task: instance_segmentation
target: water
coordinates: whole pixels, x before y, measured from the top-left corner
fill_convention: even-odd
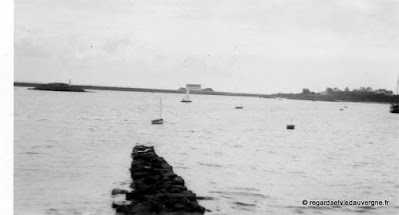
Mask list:
[[[15,87],[15,214],[97,214],[115,214],[111,207],[112,198],[110,192],[113,188],[126,187],[131,182],[129,177],[130,153],[136,143],[154,145],[158,154],[163,157],[174,167],[174,171],[185,179],[187,187],[199,195],[214,197],[214,200],[199,202],[211,211],[207,214],[358,214],[399,214],[399,172],[398,163],[399,116],[388,112],[389,104],[339,103],[251,98],[243,98],[244,110],[238,110],[233,107],[241,103],[237,97],[192,95],[193,104],[179,103],[184,94],[170,94],[106,91],[96,91],[92,93],[76,93],[27,90],[23,87]],[[346,206],[311,207],[301,205],[303,200],[389,200],[389,206],[368,207]],[[150,121],[159,117],[159,100],[162,96],[164,125],[151,125]],[[292,121],[296,126],[296,130],[286,130],[285,126]]]

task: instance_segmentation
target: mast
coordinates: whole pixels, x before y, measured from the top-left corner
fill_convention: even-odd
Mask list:
[[[187,87],[186,94],[186,98],[189,102],[190,99],[189,98],[189,88]]]
[[[162,98],[160,98],[160,119],[162,119]]]
[[[398,104],[399,102],[399,74],[398,77],[397,83],[396,96],[396,104]]]

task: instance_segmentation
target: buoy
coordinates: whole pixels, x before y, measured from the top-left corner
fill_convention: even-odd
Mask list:
[[[287,125],[286,128],[291,130],[295,129],[295,125]]]

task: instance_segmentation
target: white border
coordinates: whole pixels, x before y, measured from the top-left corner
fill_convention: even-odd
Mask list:
[[[14,63],[14,4],[13,0],[1,0],[0,3],[0,95],[0,127],[1,131],[0,140],[0,195],[0,201],[2,206],[1,210],[1,214],[13,214],[13,202],[14,198],[13,191],[13,164],[14,160],[13,153],[13,133],[14,121],[13,114],[13,83],[14,79],[13,75]]]

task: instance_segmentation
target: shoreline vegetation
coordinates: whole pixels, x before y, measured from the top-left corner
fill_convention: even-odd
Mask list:
[[[316,101],[339,102],[356,102],[379,103],[393,103],[396,97],[393,95],[392,91],[388,91],[383,89],[373,90],[370,87],[366,88],[362,87],[362,88],[350,91],[348,88],[342,91],[337,88],[328,88],[324,91],[319,93],[312,92],[308,89],[303,89],[301,93],[288,93],[266,94],[244,93],[239,93],[223,92],[210,90],[194,91],[190,91],[190,94],[215,95],[251,97],[256,97],[274,99],[288,99],[301,100]],[[108,86],[86,85],[77,85],[69,86],[68,84],[58,83],[44,84],[40,83],[18,82],[14,82],[14,86],[28,87],[41,88],[36,90],[74,91],[80,89],[84,91],[77,91],[80,92],[87,92],[84,90],[100,90],[125,91],[159,93],[171,93],[182,94],[186,93],[186,89],[182,88],[176,90],[143,88],[119,87]],[[59,84],[65,85],[75,90],[67,90],[47,89],[43,88],[44,85]]]

